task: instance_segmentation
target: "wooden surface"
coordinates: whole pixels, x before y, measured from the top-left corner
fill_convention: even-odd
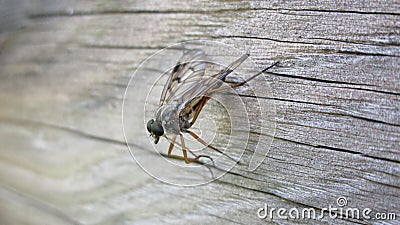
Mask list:
[[[398,0],[378,1],[189,1],[185,3],[181,1],[13,1],[9,0],[0,2],[1,22],[0,53],[0,224],[11,224],[262,224],[267,223],[290,224],[298,223],[331,224],[400,224],[400,4]],[[265,83],[255,83],[258,88],[269,83],[273,96],[261,96],[275,106],[275,136],[270,150],[263,164],[253,172],[249,172],[246,166],[240,165],[214,182],[191,188],[179,187],[163,183],[146,174],[132,159],[126,147],[121,124],[122,99],[130,76],[146,58],[160,49],[174,43],[194,39],[211,39],[225,43],[242,53],[249,52],[258,67],[263,69],[278,59],[282,63],[265,76]],[[341,196],[348,198],[348,207],[371,208],[373,212],[397,212],[397,220],[333,219],[327,215],[322,219],[288,220],[284,219],[264,220],[257,217],[257,210],[266,204],[270,207],[322,209],[331,205],[336,207],[336,199]],[[140,118],[138,124],[130,124],[141,132],[145,129]],[[244,160],[247,164],[252,151],[245,150]],[[131,147],[140,154],[147,149]],[[137,146],[147,143],[149,139],[143,139]],[[243,98],[253,98],[243,93]]]

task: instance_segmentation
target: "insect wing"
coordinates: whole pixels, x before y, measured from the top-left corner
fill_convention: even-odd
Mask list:
[[[204,75],[206,62],[205,61],[205,55],[203,51],[199,49],[194,49],[190,50],[185,50],[181,58],[175,66],[172,71],[165,85],[160,99],[159,106],[161,106],[166,103],[174,99],[174,96],[181,95],[182,91],[187,90],[187,87],[192,85],[202,79]]]
[[[244,54],[244,55],[230,64],[230,65],[223,69],[218,73],[214,75],[209,77],[207,76],[203,76],[202,79],[191,85],[180,95],[175,96],[175,98],[178,102],[182,103],[180,107],[180,116],[191,118],[191,114],[199,109],[203,108],[199,104],[203,98],[209,98],[213,94],[215,90],[222,86],[225,78],[227,76],[231,73],[246,60],[249,56],[248,54]]]

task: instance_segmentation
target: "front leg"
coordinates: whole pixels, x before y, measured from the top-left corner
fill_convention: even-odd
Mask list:
[[[202,158],[207,158],[211,160],[214,165],[213,159],[210,156],[202,155],[195,156],[195,158],[189,158],[187,155],[187,149],[185,145],[184,139],[182,134],[179,134],[180,136],[182,151],[183,152],[183,156],[176,155],[172,154],[172,150],[173,150],[175,144],[177,144],[176,141],[176,139],[177,135],[176,135],[171,139],[165,136],[170,142],[170,145],[168,151],[168,157],[177,159],[184,160],[186,164],[188,164],[194,162],[198,162],[198,159],[204,157]]]

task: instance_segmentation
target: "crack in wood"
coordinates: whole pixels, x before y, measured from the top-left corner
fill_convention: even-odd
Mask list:
[[[317,9],[307,9],[285,8],[262,8],[242,7],[238,7],[233,9],[218,9],[214,10],[210,9],[198,10],[174,10],[170,9],[166,10],[153,10],[137,9],[127,10],[117,9],[101,10],[83,11],[75,10],[71,13],[72,12],[56,11],[51,12],[31,13],[29,16],[30,19],[49,17],[82,16],[105,15],[132,14],[214,14],[236,12],[247,11],[270,11],[307,12],[329,13],[348,14],[373,15],[386,15],[399,16],[400,13],[389,12],[369,11],[343,10]]]

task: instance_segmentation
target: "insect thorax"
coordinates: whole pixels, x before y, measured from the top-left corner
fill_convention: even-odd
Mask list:
[[[156,114],[156,121],[161,121],[165,133],[174,134],[179,134],[181,130],[180,127],[180,121],[179,117],[178,104],[174,103],[170,103],[172,104],[165,105],[159,108]]]

